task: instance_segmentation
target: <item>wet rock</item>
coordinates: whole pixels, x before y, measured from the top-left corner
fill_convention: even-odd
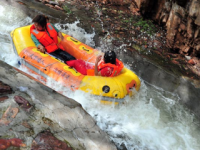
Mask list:
[[[2,102],[6,100],[7,98],[8,100],[8,96],[4,96],[0,97],[0,102]]]
[[[14,99],[15,101],[24,111],[29,112],[30,112],[30,111],[32,107],[32,106],[26,99],[21,96],[15,96]]]
[[[14,139],[9,139],[9,140],[11,144],[11,146],[18,147],[26,147],[26,146],[21,139],[17,138],[12,138]]]
[[[193,0],[190,6],[189,11],[189,16],[194,17],[198,17],[196,16],[200,14],[200,10],[199,9],[200,5],[198,0]]]
[[[40,0],[41,2],[45,4],[50,2],[48,1],[50,0]]]
[[[22,5],[27,5],[25,3],[18,1],[16,2]]]
[[[130,0],[98,0],[98,2],[104,4],[108,4],[108,3],[112,5],[126,5],[131,4],[132,1]]]
[[[186,25],[182,23],[181,22],[180,26],[179,26],[181,30],[186,30]]]
[[[42,132],[37,135],[32,144],[31,150],[39,150],[43,149],[48,150],[46,149],[63,150],[74,150],[70,147],[64,142],[60,140],[59,140],[55,137],[54,136],[49,130],[46,131]]]
[[[129,8],[132,13],[136,15],[137,15],[139,10],[135,4],[133,3],[132,3]]]
[[[197,28],[194,34],[194,39],[195,39],[199,36],[200,30],[200,28]]]
[[[0,149],[3,150],[8,149],[6,148],[10,147],[10,143],[9,140],[5,139],[0,139]]]
[[[62,8],[57,5],[55,5],[55,9],[59,10],[63,10],[63,8]]]
[[[149,3],[149,0],[135,0],[136,3],[139,9],[140,9]]]
[[[15,138],[11,139],[0,139],[0,150],[6,150],[8,148],[13,146],[14,147],[26,147],[26,146],[21,139]]]
[[[194,31],[193,28],[193,19],[189,17],[188,19],[187,26],[187,31],[188,37],[190,40],[193,36]]]
[[[116,14],[117,14],[117,10],[111,10],[111,13]]]
[[[55,1],[49,1],[49,4],[54,5],[59,5],[59,3]]]
[[[198,51],[200,51],[200,44],[199,44],[194,48]]]
[[[193,59],[190,59],[188,62],[188,64],[195,65],[195,63]]]
[[[10,124],[11,121],[15,118],[18,113],[19,109],[17,108],[12,108],[10,107],[12,106],[8,107],[4,114],[3,114],[1,119],[0,120],[0,125],[6,125],[6,126]]]
[[[166,24],[168,20],[172,5],[170,2],[165,2],[165,0],[161,0],[163,1],[159,4],[157,5],[159,5],[159,9],[157,9],[161,11],[161,13],[158,12],[160,11],[157,12],[156,17],[155,19],[159,21],[159,23],[164,24]]]
[[[162,47],[162,43],[160,41],[156,40],[153,41],[155,47],[156,46],[157,48],[161,48]]]
[[[173,63],[177,65],[180,63],[176,60],[174,59],[173,58],[172,63]]]
[[[156,36],[159,37],[162,35],[159,33],[157,33]]]
[[[200,26],[200,13],[199,13],[194,23],[199,26]]]
[[[176,58],[178,57],[178,54],[170,53],[167,54],[171,56],[169,57]]]
[[[23,125],[25,128],[32,129],[31,125],[26,121],[23,121],[21,125]]]
[[[189,52],[190,48],[191,47],[186,45],[181,48],[181,52],[179,53],[183,54],[187,54]]]
[[[196,57],[194,57],[187,62],[192,65],[196,65],[200,63],[199,59]]]
[[[121,29],[121,27],[116,27],[115,30],[120,31]]]
[[[4,94],[8,94],[12,93],[12,90],[10,86],[5,84],[4,83],[0,81],[0,95]]]
[[[47,6],[51,8],[55,8],[53,5],[49,4],[44,4]]]
[[[47,118],[43,117],[42,116],[42,121],[46,124],[50,126],[53,124],[53,121]]]
[[[173,4],[172,9],[169,16],[166,26],[167,26],[167,42],[169,47],[172,48],[173,48],[174,42],[177,32],[177,30],[180,24],[182,19],[185,15],[184,9],[176,4]]]
[[[191,56],[185,56],[186,59],[189,60],[191,59]]]

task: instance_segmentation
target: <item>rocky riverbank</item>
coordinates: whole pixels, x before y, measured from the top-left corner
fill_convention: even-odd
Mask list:
[[[78,102],[54,92],[50,89],[39,83],[21,74],[10,66],[0,61],[0,132],[0,149],[3,150],[8,148],[21,147],[22,150],[35,149],[54,149],[71,150],[75,149],[86,150],[90,149],[109,150],[117,150],[114,144],[110,142],[108,135],[99,128],[94,120],[82,107]]]

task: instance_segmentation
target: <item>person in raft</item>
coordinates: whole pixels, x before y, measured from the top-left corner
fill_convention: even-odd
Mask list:
[[[64,52],[64,48],[60,45],[58,45],[58,41],[57,37],[59,37],[62,41],[64,38],[62,34],[53,24],[49,23],[49,19],[47,18],[43,15],[37,15],[32,21],[34,24],[30,27],[31,37],[37,47],[40,51],[40,52],[44,53],[46,52],[61,60],[65,62],[70,60],[74,60],[77,58],[75,58],[65,51]]]
[[[101,55],[96,58],[95,65],[92,64],[82,60],[76,59],[78,60],[74,60],[68,61],[66,63],[67,65],[74,68],[79,72],[84,75],[94,76],[100,76],[113,77],[119,75],[124,66],[123,63],[116,58],[116,53],[113,51],[106,51],[104,55],[103,60]]]

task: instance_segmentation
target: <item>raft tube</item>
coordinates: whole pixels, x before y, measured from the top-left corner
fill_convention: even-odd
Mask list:
[[[24,72],[23,73],[32,78],[46,85],[48,76],[56,81],[63,84],[65,87],[69,88],[74,91],[75,90],[81,90],[96,96],[101,100],[101,102],[106,104],[112,102],[116,103],[114,104],[122,103],[127,95],[132,96],[134,90],[131,89],[135,88],[137,92],[140,87],[140,81],[137,75],[130,70],[124,67],[120,75],[113,77],[91,76],[83,75],[59,60],[56,59],[48,54],[41,53],[37,48],[31,38],[30,29],[31,25],[22,27],[16,29],[11,32],[11,36],[13,44],[14,49],[16,53],[20,58],[20,63],[26,67],[34,74],[40,76],[40,78],[34,76],[30,76],[30,75]],[[60,44],[64,47],[67,52],[75,57],[75,58],[84,60],[93,63],[95,62],[96,58],[101,52],[88,46],[88,45],[82,43],[76,39],[63,33],[64,38],[63,42],[58,38]],[[15,68],[19,71],[21,70]]]

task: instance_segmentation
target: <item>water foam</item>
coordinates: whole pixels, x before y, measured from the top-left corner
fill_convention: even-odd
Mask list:
[[[11,31],[18,27],[19,27],[30,24],[31,22],[31,18],[26,16],[22,11],[14,7],[7,5],[1,5],[0,3],[0,22],[1,20],[0,29],[0,43],[1,45],[0,50],[1,54],[0,56],[0,60],[2,60],[9,64],[16,66],[18,58],[19,57],[15,55],[11,41],[10,34]],[[7,13],[8,12],[10,13]]]

